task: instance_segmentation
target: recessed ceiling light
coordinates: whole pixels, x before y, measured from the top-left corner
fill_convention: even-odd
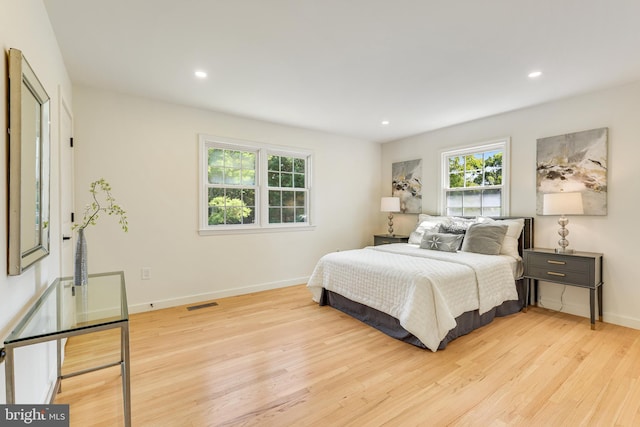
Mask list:
[[[533,71],[528,74],[528,77],[533,79],[534,78],[540,77],[542,74],[542,72],[540,71]]]
[[[207,73],[203,71],[197,70],[199,71],[195,71],[195,76],[202,79],[207,77]]]
[[[388,120],[382,120],[381,123],[381,125],[386,126],[390,124],[390,121]]]

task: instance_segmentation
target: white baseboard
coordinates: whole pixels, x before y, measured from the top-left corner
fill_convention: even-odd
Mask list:
[[[544,308],[582,317],[589,318],[590,316],[590,309],[588,304],[567,303],[566,300],[563,304],[558,299],[540,298],[540,305]],[[604,311],[603,314],[603,321],[609,323],[640,330],[640,319],[622,316],[610,312]]]
[[[214,299],[242,295],[262,291],[292,286],[307,283],[309,278],[309,277],[294,278],[282,281],[265,283],[248,286],[240,288],[233,288],[217,291],[192,295],[181,297],[156,301],[151,301],[139,304],[129,305],[129,313],[136,313],[177,306],[213,300]]]
[[[544,308],[555,311],[559,311],[565,313],[582,317],[589,317],[590,313],[589,306],[574,303],[562,302],[559,300],[551,298],[546,298],[542,297],[544,298],[539,298],[539,305]]]
[[[640,319],[632,318],[618,315],[610,313],[604,312],[603,314],[603,318],[605,322],[640,330]]]

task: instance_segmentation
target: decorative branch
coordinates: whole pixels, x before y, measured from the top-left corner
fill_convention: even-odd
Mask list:
[[[84,229],[90,225],[96,225],[101,213],[105,213],[110,216],[114,215],[119,216],[119,224],[124,232],[128,232],[128,225],[126,212],[121,206],[117,204],[115,199],[111,193],[111,186],[103,177],[98,180],[90,183],[90,192],[94,201],[86,206],[82,222],[73,226],[73,229]],[[101,203],[99,194],[104,192],[104,201]]]

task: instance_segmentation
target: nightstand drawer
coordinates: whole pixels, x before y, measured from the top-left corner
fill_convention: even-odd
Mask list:
[[[567,269],[557,268],[553,265],[549,265],[548,267],[544,266],[530,266],[527,270],[527,275],[536,279],[559,282],[566,284],[571,284],[588,287],[590,279],[589,270],[577,271],[572,271]]]
[[[407,243],[409,236],[401,235],[374,235],[374,245],[380,245],[398,243]]]
[[[531,267],[549,268],[559,272],[582,271],[587,270],[592,262],[590,259],[548,254],[539,254],[529,254],[529,262]]]

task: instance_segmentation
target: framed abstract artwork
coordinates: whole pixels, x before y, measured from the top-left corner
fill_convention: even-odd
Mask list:
[[[536,211],[538,215],[543,215],[543,198],[545,193],[572,192],[578,192],[582,194],[582,199],[584,215],[607,215],[607,158],[608,128],[599,128],[590,130],[543,138],[537,140],[536,186],[537,192]]]
[[[422,213],[422,167],[421,169],[422,159],[392,163],[392,197],[400,197],[400,213]]]

